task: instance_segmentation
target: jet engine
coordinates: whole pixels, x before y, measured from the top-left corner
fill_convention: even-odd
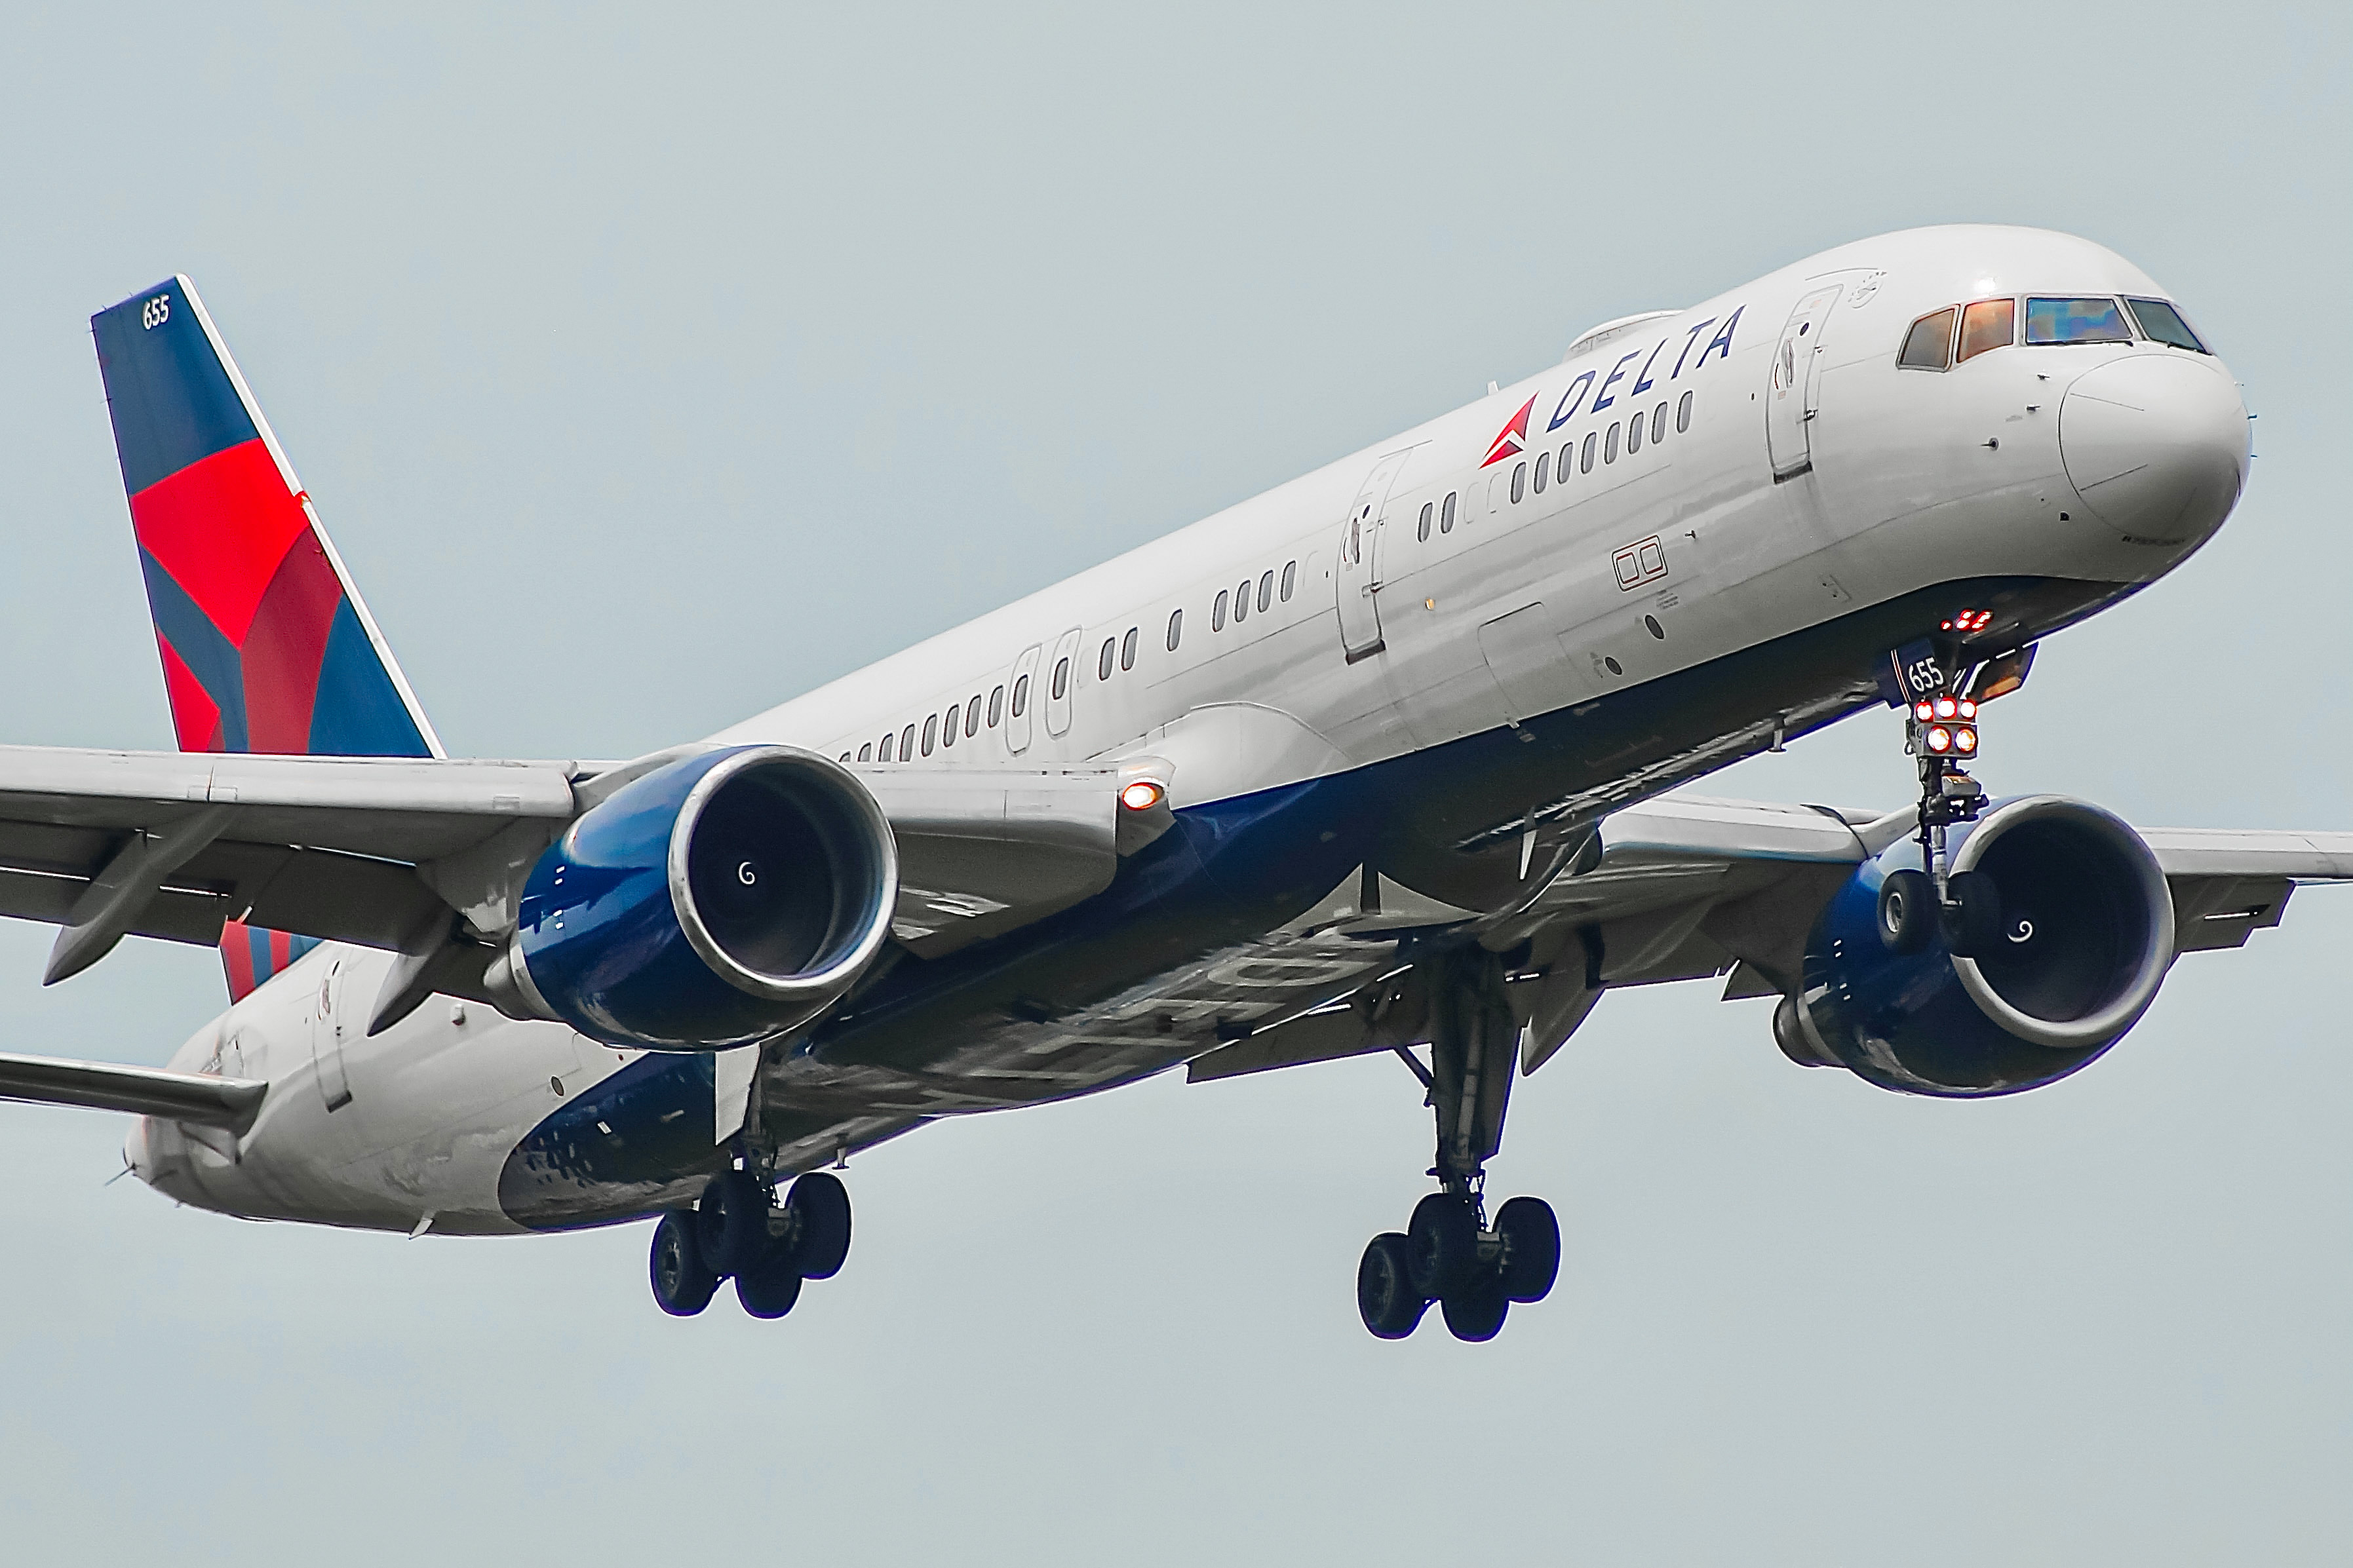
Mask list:
[[[1809,937],[1800,994],[1784,999],[1775,1016],[1775,1036],[1785,1053],[1806,1066],[1842,1066],[1883,1089],[1936,1097],[1985,1097],[2042,1087],[2084,1068],[2126,1033],[2152,1003],[2176,951],[2171,892],[2151,850],[2125,821],[2086,802],[2048,795],[2012,799],[1951,830],[1950,882],[1966,910],[1947,904],[1925,921],[1905,898],[1936,900],[1916,840],[1901,842],[1862,865],[1825,907]]]
[[[628,783],[579,817],[532,868],[520,900],[518,930],[490,978],[492,991],[605,1043],[678,1051],[723,1048],[768,1037],[809,1021],[836,1001],[867,967],[888,935],[899,879],[894,837],[881,806],[855,777],[828,759],[790,747],[766,745],[712,751],[670,763]]]

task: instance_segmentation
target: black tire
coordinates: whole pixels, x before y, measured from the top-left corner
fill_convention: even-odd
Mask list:
[[[1925,872],[1906,869],[1891,872],[1883,880],[1878,904],[1878,931],[1883,943],[1891,952],[1915,953],[1926,946],[1937,930],[1938,904],[1933,879]]]
[[[1378,1338],[1397,1341],[1411,1334],[1425,1314],[1430,1300],[1412,1284],[1409,1237],[1399,1233],[1383,1233],[1370,1241],[1359,1264],[1356,1290],[1360,1314],[1367,1330]]]
[[[788,1190],[785,1205],[788,1217],[787,1228],[795,1267],[807,1279],[831,1279],[843,1267],[851,1241],[851,1205],[844,1184],[829,1173],[818,1172],[801,1175]]]
[[[675,1211],[665,1214],[658,1224],[652,1238],[649,1261],[650,1282],[657,1303],[667,1314],[681,1318],[698,1314],[707,1307],[720,1280],[703,1259],[691,1212]]]
[[[1503,1282],[1507,1299],[1517,1303],[1534,1303],[1546,1298],[1557,1278],[1560,1258],[1560,1236],[1556,1219],[1550,1205],[1540,1198],[1523,1196],[1508,1200],[1498,1212],[1495,1226],[1505,1241]]]
[[[1441,1310],[1448,1329],[1458,1340],[1481,1343],[1493,1339],[1500,1331],[1507,1316],[1510,1304],[1502,1278],[1480,1274],[1453,1294],[1442,1299]]]
[[[2000,951],[2003,936],[2003,921],[2000,887],[1988,873],[1972,870],[1955,874],[1947,879],[1947,902],[1941,915],[1947,949],[1957,956],[1979,958]]]
[[[803,1279],[784,1248],[778,1247],[759,1263],[735,1276],[736,1294],[744,1312],[756,1319],[770,1320],[781,1318],[792,1310],[801,1292]]]
[[[773,1192],[748,1171],[726,1171],[709,1184],[697,1211],[697,1238],[711,1267],[721,1276],[733,1276],[759,1265],[769,1250],[768,1217],[773,1206]]]
[[[1426,1298],[1441,1300],[1464,1284],[1477,1266],[1478,1227],[1474,1213],[1467,1200],[1450,1193],[1429,1194],[1416,1205],[1408,1228],[1409,1276],[1412,1285]]]

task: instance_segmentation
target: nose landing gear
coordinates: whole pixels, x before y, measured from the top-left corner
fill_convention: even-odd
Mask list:
[[[1357,1270],[1357,1301],[1364,1323],[1377,1338],[1400,1339],[1411,1334],[1435,1301],[1450,1331],[1461,1341],[1484,1342],[1499,1332],[1514,1302],[1534,1303],[1548,1294],[1559,1268],[1559,1230],[1550,1205],[1533,1197],[1513,1197],[1488,1224],[1484,1205],[1485,1162],[1498,1152],[1520,1027],[1505,990],[1502,961],[1475,949],[1432,958],[1431,1058],[1429,1068],[1401,1047],[1398,1053],[1424,1084],[1437,1123],[1437,1162],[1430,1172],[1441,1187],[1418,1203],[1405,1231],[1381,1234],[1367,1246]]]
[[[844,1185],[829,1173],[815,1172],[797,1177],[779,1205],[772,1177],[758,1170],[732,1170],[712,1180],[696,1208],[665,1213],[654,1232],[649,1270],[657,1305],[672,1316],[692,1316],[705,1309],[723,1279],[733,1278],[740,1304],[753,1318],[780,1319],[796,1305],[805,1280],[830,1279],[843,1266],[851,1237],[850,1205]]]

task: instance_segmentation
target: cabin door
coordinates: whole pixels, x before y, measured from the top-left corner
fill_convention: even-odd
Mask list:
[[[1841,292],[1841,285],[1832,284],[1811,290],[1801,299],[1788,319],[1772,360],[1767,407],[1768,447],[1777,481],[1795,478],[1811,468],[1810,426],[1819,404],[1819,365],[1825,329],[1832,308]]]
[[[350,1002],[345,983],[345,965],[342,956],[331,956],[325,966],[315,1000],[311,1026],[311,1047],[317,1080],[330,1113],[342,1108],[353,1100],[343,1054],[347,1020],[344,1015]]]
[[[1409,453],[1398,453],[1381,458],[1366,479],[1343,521],[1335,576],[1339,624],[1345,657],[1350,663],[1381,651],[1385,645],[1377,598],[1379,579],[1379,537],[1388,494]]]

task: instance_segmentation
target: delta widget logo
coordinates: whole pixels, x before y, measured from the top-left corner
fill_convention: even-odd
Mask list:
[[[1530,416],[1535,397],[1533,394],[1494,438],[1481,467],[1486,467],[1519,454],[1524,450]]]

